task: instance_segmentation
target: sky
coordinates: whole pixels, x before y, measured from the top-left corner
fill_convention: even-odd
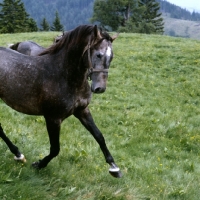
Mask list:
[[[178,6],[183,7],[181,8],[186,8],[188,10],[192,12],[194,9],[196,12],[200,12],[200,0],[166,0],[169,2]]]

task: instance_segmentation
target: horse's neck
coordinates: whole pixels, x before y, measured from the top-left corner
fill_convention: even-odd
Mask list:
[[[80,86],[85,83],[86,85],[86,81],[88,84],[87,77],[87,73],[88,71],[87,66],[84,65],[82,56],[82,52],[75,54],[74,52],[73,55],[70,53],[66,54],[68,55],[62,53],[62,56],[61,56],[64,60],[63,66],[66,76],[67,79],[70,85],[71,84],[80,85]]]

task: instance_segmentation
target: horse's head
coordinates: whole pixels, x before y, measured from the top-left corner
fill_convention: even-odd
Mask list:
[[[101,93],[105,92],[106,88],[106,84],[108,76],[108,70],[113,57],[112,43],[117,36],[111,37],[107,33],[103,32],[100,32],[97,28],[97,26],[94,26],[94,30],[95,40],[93,41],[89,41],[87,49],[89,68],[89,75],[88,75],[92,82],[91,84],[91,88],[92,92],[97,93]]]

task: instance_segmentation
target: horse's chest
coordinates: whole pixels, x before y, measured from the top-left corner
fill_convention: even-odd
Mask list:
[[[74,103],[74,107],[77,108],[81,107],[84,108],[88,106],[90,98],[89,100],[89,98],[79,97],[81,98],[77,98]]]
[[[74,96],[73,100],[74,98],[73,104],[75,105],[73,105],[75,109],[78,108],[83,108],[87,107],[90,102],[91,98],[91,93],[89,85],[88,87],[85,87],[79,90],[77,89],[75,93],[74,92]]]

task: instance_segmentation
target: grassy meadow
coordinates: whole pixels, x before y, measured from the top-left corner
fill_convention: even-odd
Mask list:
[[[41,116],[29,116],[13,111],[0,100],[0,122],[8,136],[20,149],[26,155],[27,163],[23,164],[14,161],[12,155],[5,144],[0,139],[0,200],[7,200],[103,200],[199,200],[200,192],[200,57],[200,41],[195,40],[154,35],[130,34],[121,33],[113,44],[114,58],[109,71],[107,90],[104,94],[95,94],[89,107],[97,125],[102,132],[109,148],[123,174],[122,179],[116,179],[109,175],[108,170],[109,166],[105,162],[104,158],[97,144],[92,137],[76,119],[72,116],[63,122],[61,132],[61,151],[58,157],[52,160],[45,169],[38,171],[30,167],[31,163],[47,155],[49,151],[49,143],[44,120]],[[0,34],[0,47],[12,43],[25,40],[32,40],[46,47],[51,45],[53,38],[60,33],[50,32],[46,33]]]

